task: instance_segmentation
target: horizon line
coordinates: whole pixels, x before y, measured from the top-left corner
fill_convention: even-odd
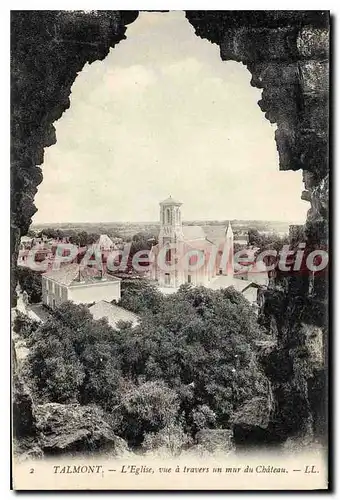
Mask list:
[[[32,222],[30,226],[46,225],[51,224],[49,225],[78,224],[86,224],[90,225],[99,224],[151,224],[160,224],[160,221],[152,220],[145,221],[122,220],[118,220],[116,221],[95,221],[91,222],[87,221],[73,221],[53,222],[49,221],[43,222]],[[262,219],[243,219],[228,218],[224,219],[185,219],[181,222],[185,223],[198,222],[224,222],[228,221],[233,222],[247,222],[251,221],[256,222],[277,223],[284,224],[305,224],[305,220],[301,221],[293,220],[284,220]]]

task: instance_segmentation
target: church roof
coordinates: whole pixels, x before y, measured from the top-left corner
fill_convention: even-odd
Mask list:
[[[185,241],[186,248],[187,247],[191,249],[200,250],[204,251],[205,250],[210,250],[212,249],[214,245],[212,243],[205,239],[195,239],[197,240]]]
[[[203,228],[200,226],[182,226],[183,233],[184,237],[184,240],[188,240],[188,241],[200,239],[201,240],[206,238],[206,235]]]
[[[160,201],[160,205],[182,205],[182,202],[179,201],[175,199],[170,195],[169,197],[161,202]]]
[[[226,235],[230,236],[233,235],[233,231],[231,226],[230,221],[229,221],[226,231]]]
[[[216,244],[220,243],[225,241],[225,226],[221,225],[217,225],[215,226],[211,225],[207,225],[202,228],[205,234],[205,237]]]

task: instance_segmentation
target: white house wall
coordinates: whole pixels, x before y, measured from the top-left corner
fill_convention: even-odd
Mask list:
[[[67,287],[59,284],[50,279],[43,276],[42,279],[42,302],[48,306],[54,308],[52,307],[57,307],[64,302],[68,300]]]

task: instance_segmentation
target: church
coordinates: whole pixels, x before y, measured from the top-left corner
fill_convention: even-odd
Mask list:
[[[234,272],[233,265],[233,233],[230,223],[225,231],[224,240],[216,243],[208,239],[203,228],[195,225],[187,226],[182,224],[181,208],[182,203],[170,197],[160,203],[160,230],[158,244],[152,247],[152,263],[151,278],[157,282],[161,288],[167,288],[176,289],[184,283],[207,286],[216,276],[221,275],[233,277]]]
[[[225,288],[232,286],[238,291],[242,292],[251,302],[255,302],[259,286],[268,285],[268,274],[256,271],[256,279],[250,281],[246,275],[234,272],[234,235],[230,222],[217,238],[209,239],[203,226],[183,225],[181,211],[182,203],[171,196],[160,203],[160,229],[158,243],[151,248],[151,259],[152,263],[150,277],[158,286],[161,291],[166,294],[173,293],[182,285],[186,283],[196,286],[202,285],[208,288],[215,289]]]

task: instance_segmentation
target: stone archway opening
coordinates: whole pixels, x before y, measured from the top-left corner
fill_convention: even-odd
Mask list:
[[[271,123],[277,123],[275,137],[282,170],[302,170],[305,186],[303,198],[311,203],[305,228],[306,240],[314,245],[328,245],[328,103],[329,13],[321,11],[187,11],[186,16],[198,36],[218,44],[222,59],[243,62],[252,74],[251,84],[263,90],[260,106]],[[73,12],[41,11],[12,12],[12,121],[11,125],[12,207],[11,227],[12,233],[12,297],[15,304],[15,270],[20,237],[26,234],[35,211],[34,197],[42,178],[43,149],[56,141],[53,124],[70,105],[69,97],[72,84],[86,63],[104,59],[111,48],[125,38],[126,26],[138,17],[138,12],[109,11]],[[274,423],[286,433],[303,433],[313,420],[315,434],[324,436],[327,428],[327,411],[324,403],[327,398],[326,368],[325,363],[317,368],[311,363],[309,373],[304,372],[302,364],[297,363],[286,381],[273,380],[273,394],[277,408]],[[298,283],[288,283],[286,293],[273,292],[266,300],[269,308],[286,317],[285,331],[279,347],[267,360],[270,370],[282,362],[290,364],[300,359],[299,352],[306,352],[305,323],[322,328],[327,359],[327,276],[325,276],[317,297],[310,297]],[[288,402],[305,407],[307,416],[293,428],[289,427],[292,408]]]

